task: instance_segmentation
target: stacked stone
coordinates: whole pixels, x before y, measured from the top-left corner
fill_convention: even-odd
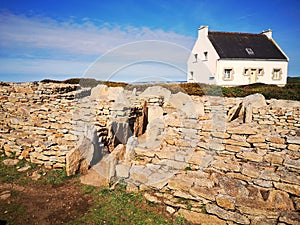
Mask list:
[[[72,114],[77,87],[76,85],[56,84],[47,84],[34,82],[32,83],[23,83],[17,84],[11,83],[7,83],[0,85],[1,112],[0,125],[1,123],[0,149],[8,156],[14,155],[20,158],[24,158],[34,163],[41,164],[51,168],[60,168],[65,166],[65,156],[67,152],[74,147],[77,137],[72,133],[73,129],[72,122]]]
[[[237,104],[240,100],[213,98],[206,107],[205,115],[201,115],[197,118],[188,116],[177,108],[173,108],[164,103],[162,108],[164,116],[160,118],[163,124],[163,134],[160,144],[153,142],[143,145],[139,144],[134,148],[135,156],[126,168],[126,173],[122,170],[117,170],[116,176],[123,179],[128,183],[129,189],[151,190],[152,195],[147,192],[145,196],[149,201],[165,204],[169,212],[183,215],[194,223],[209,224],[298,224],[300,219],[297,213],[300,208],[300,179],[299,130],[297,125],[283,129],[265,124],[254,122],[245,124],[240,120],[226,123],[226,115],[231,107]],[[120,165],[116,168],[125,168]]]
[[[275,126],[285,128],[292,129],[295,127],[300,127],[300,111],[299,102],[297,101],[292,101],[274,100],[275,99],[267,101],[268,105],[266,107],[259,109],[253,109],[253,120],[260,124],[275,125]]]
[[[218,107],[222,107],[222,111],[224,111],[226,116],[228,114],[229,110],[243,100],[243,98],[235,97],[237,98],[225,98],[221,96],[200,96],[202,97],[196,96],[192,96],[193,101],[202,101],[204,105],[204,110],[206,115],[212,117],[212,111],[213,109],[217,109],[218,111]]]

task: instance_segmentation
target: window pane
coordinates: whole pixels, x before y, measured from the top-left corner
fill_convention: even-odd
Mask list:
[[[229,69],[225,69],[224,73],[225,71],[225,77],[226,79],[230,79],[231,77],[231,71],[233,70]]]

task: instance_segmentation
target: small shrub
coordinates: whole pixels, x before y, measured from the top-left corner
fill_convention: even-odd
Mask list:
[[[190,204],[187,205],[187,210],[191,210],[192,209],[192,205]]]
[[[186,166],[188,167],[185,167],[184,171],[191,171],[192,170],[190,166]]]

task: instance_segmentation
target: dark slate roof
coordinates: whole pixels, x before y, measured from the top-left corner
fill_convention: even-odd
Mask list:
[[[242,59],[268,59],[283,60],[287,60],[286,56],[280,51],[273,41],[269,39],[266,35],[262,34],[237,33],[233,32],[219,32],[209,31],[208,37],[211,42],[216,50],[220,58],[224,58],[229,59],[229,58]],[[252,50],[255,54],[248,54],[246,48],[248,48],[248,52]]]

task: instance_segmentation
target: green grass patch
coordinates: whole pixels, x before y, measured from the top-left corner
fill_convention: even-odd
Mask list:
[[[175,218],[175,223],[176,225],[185,224],[189,224],[185,218],[183,216],[179,215],[179,216]]]
[[[66,181],[71,179],[75,177],[77,175],[71,176],[67,176],[66,173],[65,169],[54,169],[52,170],[51,170],[47,173],[48,172],[40,171],[41,176],[42,175],[44,175],[43,179],[41,181],[46,183],[49,184],[54,185],[58,185],[62,184]]]
[[[5,156],[6,157],[0,157],[0,183],[11,182],[20,181],[23,177],[21,173],[17,171],[17,169],[27,165],[27,162],[24,160],[19,161],[19,163],[18,164],[14,166],[8,165],[4,165],[2,162],[6,159],[11,159],[9,158]]]
[[[84,185],[82,187],[82,192],[85,194],[89,194],[94,192],[96,188],[94,186]]]
[[[98,224],[129,225],[133,224],[142,225],[152,225],[159,224],[163,225],[174,224],[186,224],[188,223],[184,220],[175,218],[174,220],[170,217],[162,215],[163,207],[153,204],[147,204],[147,201],[143,197],[141,193],[127,193],[124,186],[118,185],[115,190],[110,190],[106,188],[102,189],[98,188],[92,188],[88,186],[83,186],[83,192],[87,194],[92,195],[95,201],[89,212],[83,217],[70,222],[69,224]]]

